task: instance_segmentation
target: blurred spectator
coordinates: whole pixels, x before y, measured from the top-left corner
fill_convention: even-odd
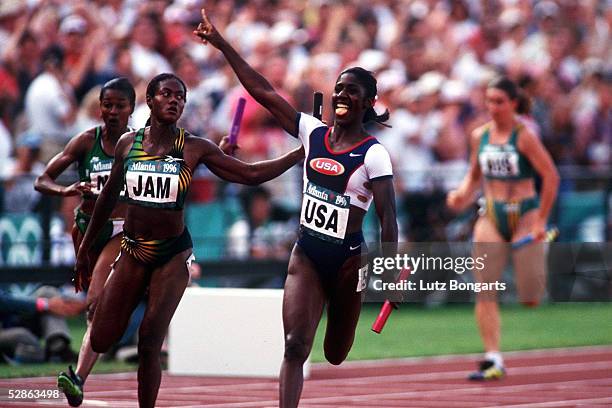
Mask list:
[[[16,143],[16,152],[15,157],[7,160],[2,168],[4,172],[0,177],[3,181],[4,191],[4,199],[3,212],[10,213],[26,213],[34,211],[41,198],[41,194],[34,190],[33,182],[43,172],[45,167],[43,163],[39,161],[41,140],[39,136],[31,131],[20,136]]]
[[[31,132],[41,136],[41,159],[45,163],[61,150],[70,137],[69,129],[75,119],[76,109],[72,90],[65,81],[64,62],[64,51],[58,46],[53,46],[44,52],[42,59],[44,70],[40,75],[36,77],[29,87],[25,97],[25,108]]]
[[[126,76],[136,85],[138,101],[131,125],[143,126],[149,114],[144,98],[146,83],[156,73],[174,70],[188,83],[187,103],[181,124],[194,134],[216,140],[228,132],[238,97],[248,98],[242,125],[239,156],[249,161],[274,157],[292,148],[296,142],[285,134],[263,109],[244,92],[219,54],[210,47],[202,47],[192,35],[202,4],[238,50],[270,80],[271,84],[303,112],[311,112],[313,91],[324,92],[324,121],[334,121],[330,101],[337,74],[348,65],[361,65],[375,73],[380,82],[377,110],[390,109],[392,129],[368,128],[390,151],[395,168],[399,202],[413,194],[423,194],[423,202],[435,201],[457,181],[448,175],[462,174],[467,158],[467,135],[484,121],[484,87],[499,72],[522,84],[533,103],[533,117],[522,119],[536,130],[558,165],[581,165],[605,170],[610,168],[610,93],[612,10],[609,1],[515,0],[493,1],[471,0],[387,0],[347,2],[329,0],[310,2],[163,0],[147,1],[95,0],[84,2],[46,1],[0,1],[0,121],[0,168],[11,138],[29,128],[41,137],[41,161],[47,161],[72,134],[77,105],[83,98],[79,123],[96,121],[87,93],[107,77]],[[299,174],[289,172],[267,186],[274,197],[290,207],[299,201]],[[202,170],[194,178],[205,179],[208,173]],[[200,190],[217,191],[205,182]],[[213,192],[199,195],[214,200]]]
[[[0,329],[0,352],[4,361],[11,364],[30,363],[38,363],[46,361],[57,362],[76,362],[76,353],[70,348],[71,338],[67,324],[64,317],[77,315],[85,310],[85,301],[61,298],[59,289],[49,286],[42,286],[28,297],[14,295],[0,289],[0,320],[2,325]],[[44,339],[44,347],[39,343]]]
[[[250,257],[260,259],[287,259],[295,239],[295,233],[297,226],[293,220],[274,220],[273,215],[273,207],[270,194],[265,188],[260,186],[245,188],[240,194],[241,204],[245,218],[239,220],[231,226],[228,232],[228,255],[233,258],[245,259]]]

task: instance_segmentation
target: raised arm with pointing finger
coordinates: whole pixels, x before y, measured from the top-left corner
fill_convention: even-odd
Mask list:
[[[243,86],[255,100],[270,112],[278,121],[285,131],[296,138],[298,132],[296,121],[297,111],[281,96],[277,93],[269,82],[260,74],[249,65],[221,35],[210,21],[204,9],[202,9],[202,21],[194,32],[197,36],[201,38],[204,44],[209,43],[222,52]]]

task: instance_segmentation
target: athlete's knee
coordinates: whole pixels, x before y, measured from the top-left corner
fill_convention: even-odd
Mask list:
[[[285,342],[284,359],[288,361],[304,363],[308,357],[310,348],[309,343],[305,339],[295,335],[289,334],[285,338]]]

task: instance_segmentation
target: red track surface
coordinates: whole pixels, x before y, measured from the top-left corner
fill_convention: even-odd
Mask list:
[[[336,368],[325,363],[312,366],[310,379],[306,381],[300,407],[322,408],[349,407],[451,407],[612,407],[612,346],[568,349],[559,349],[509,353],[504,354],[509,376],[502,380],[489,383],[476,383],[465,380],[466,376],[475,366],[476,356],[459,356],[356,362],[348,362]],[[277,407],[278,384],[274,379],[189,377],[164,375],[157,403],[158,407]],[[136,373],[117,374],[93,375],[87,382],[84,407],[137,407]],[[7,389],[49,389],[54,387],[54,378],[28,378],[22,379],[0,380],[0,407],[67,406],[65,400],[7,401]]]

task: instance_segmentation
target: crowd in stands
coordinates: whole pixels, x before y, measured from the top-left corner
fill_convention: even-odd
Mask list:
[[[468,136],[473,129],[487,120],[483,96],[487,83],[500,72],[517,81],[533,101],[530,120],[558,165],[575,165],[609,169],[612,141],[611,94],[612,80],[612,3],[608,0],[362,0],[346,2],[331,0],[292,1],[284,0],[9,0],[0,2],[0,175],[4,182],[3,212],[32,210],[39,196],[22,191],[21,182],[30,178],[77,133],[99,122],[98,103],[99,85],[116,76],[128,77],[137,90],[137,105],[131,125],[141,128],[149,115],[144,99],[146,83],[157,73],[172,71],[185,80],[188,88],[187,103],[180,124],[194,134],[216,140],[227,133],[238,97],[248,98],[241,129],[239,157],[247,161],[274,157],[298,144],[283,132],[268,113],[247,95],[217,50],[203,46],[191,33],[200,20],[200,9],[204,6],[217,27],[293,105],[306,112],[311,112],[313,90],[325,94],[324,120],[332,121],[329,100],[338,73],[345,67],[358,65],[376,73],[379,95],[375,109],[391,111],[391,129],[374,126],[370,129],[392,153],[400,213],[412,215],[404,227],[405,236],[414,239],[445,239],[446,229],[426,228],[423,237],[417,224],[452,218],[443,207],[444,193],[457,184],[467,170]],[[275,205],[295,210],[301,186],[300,171],[294,171],[267,185]],[[224,192],[204,171],[196,175],[203,182],[193,184],[193,201],[218,200]],[[13,194],[20,194],[16,208],[11,202]]]

